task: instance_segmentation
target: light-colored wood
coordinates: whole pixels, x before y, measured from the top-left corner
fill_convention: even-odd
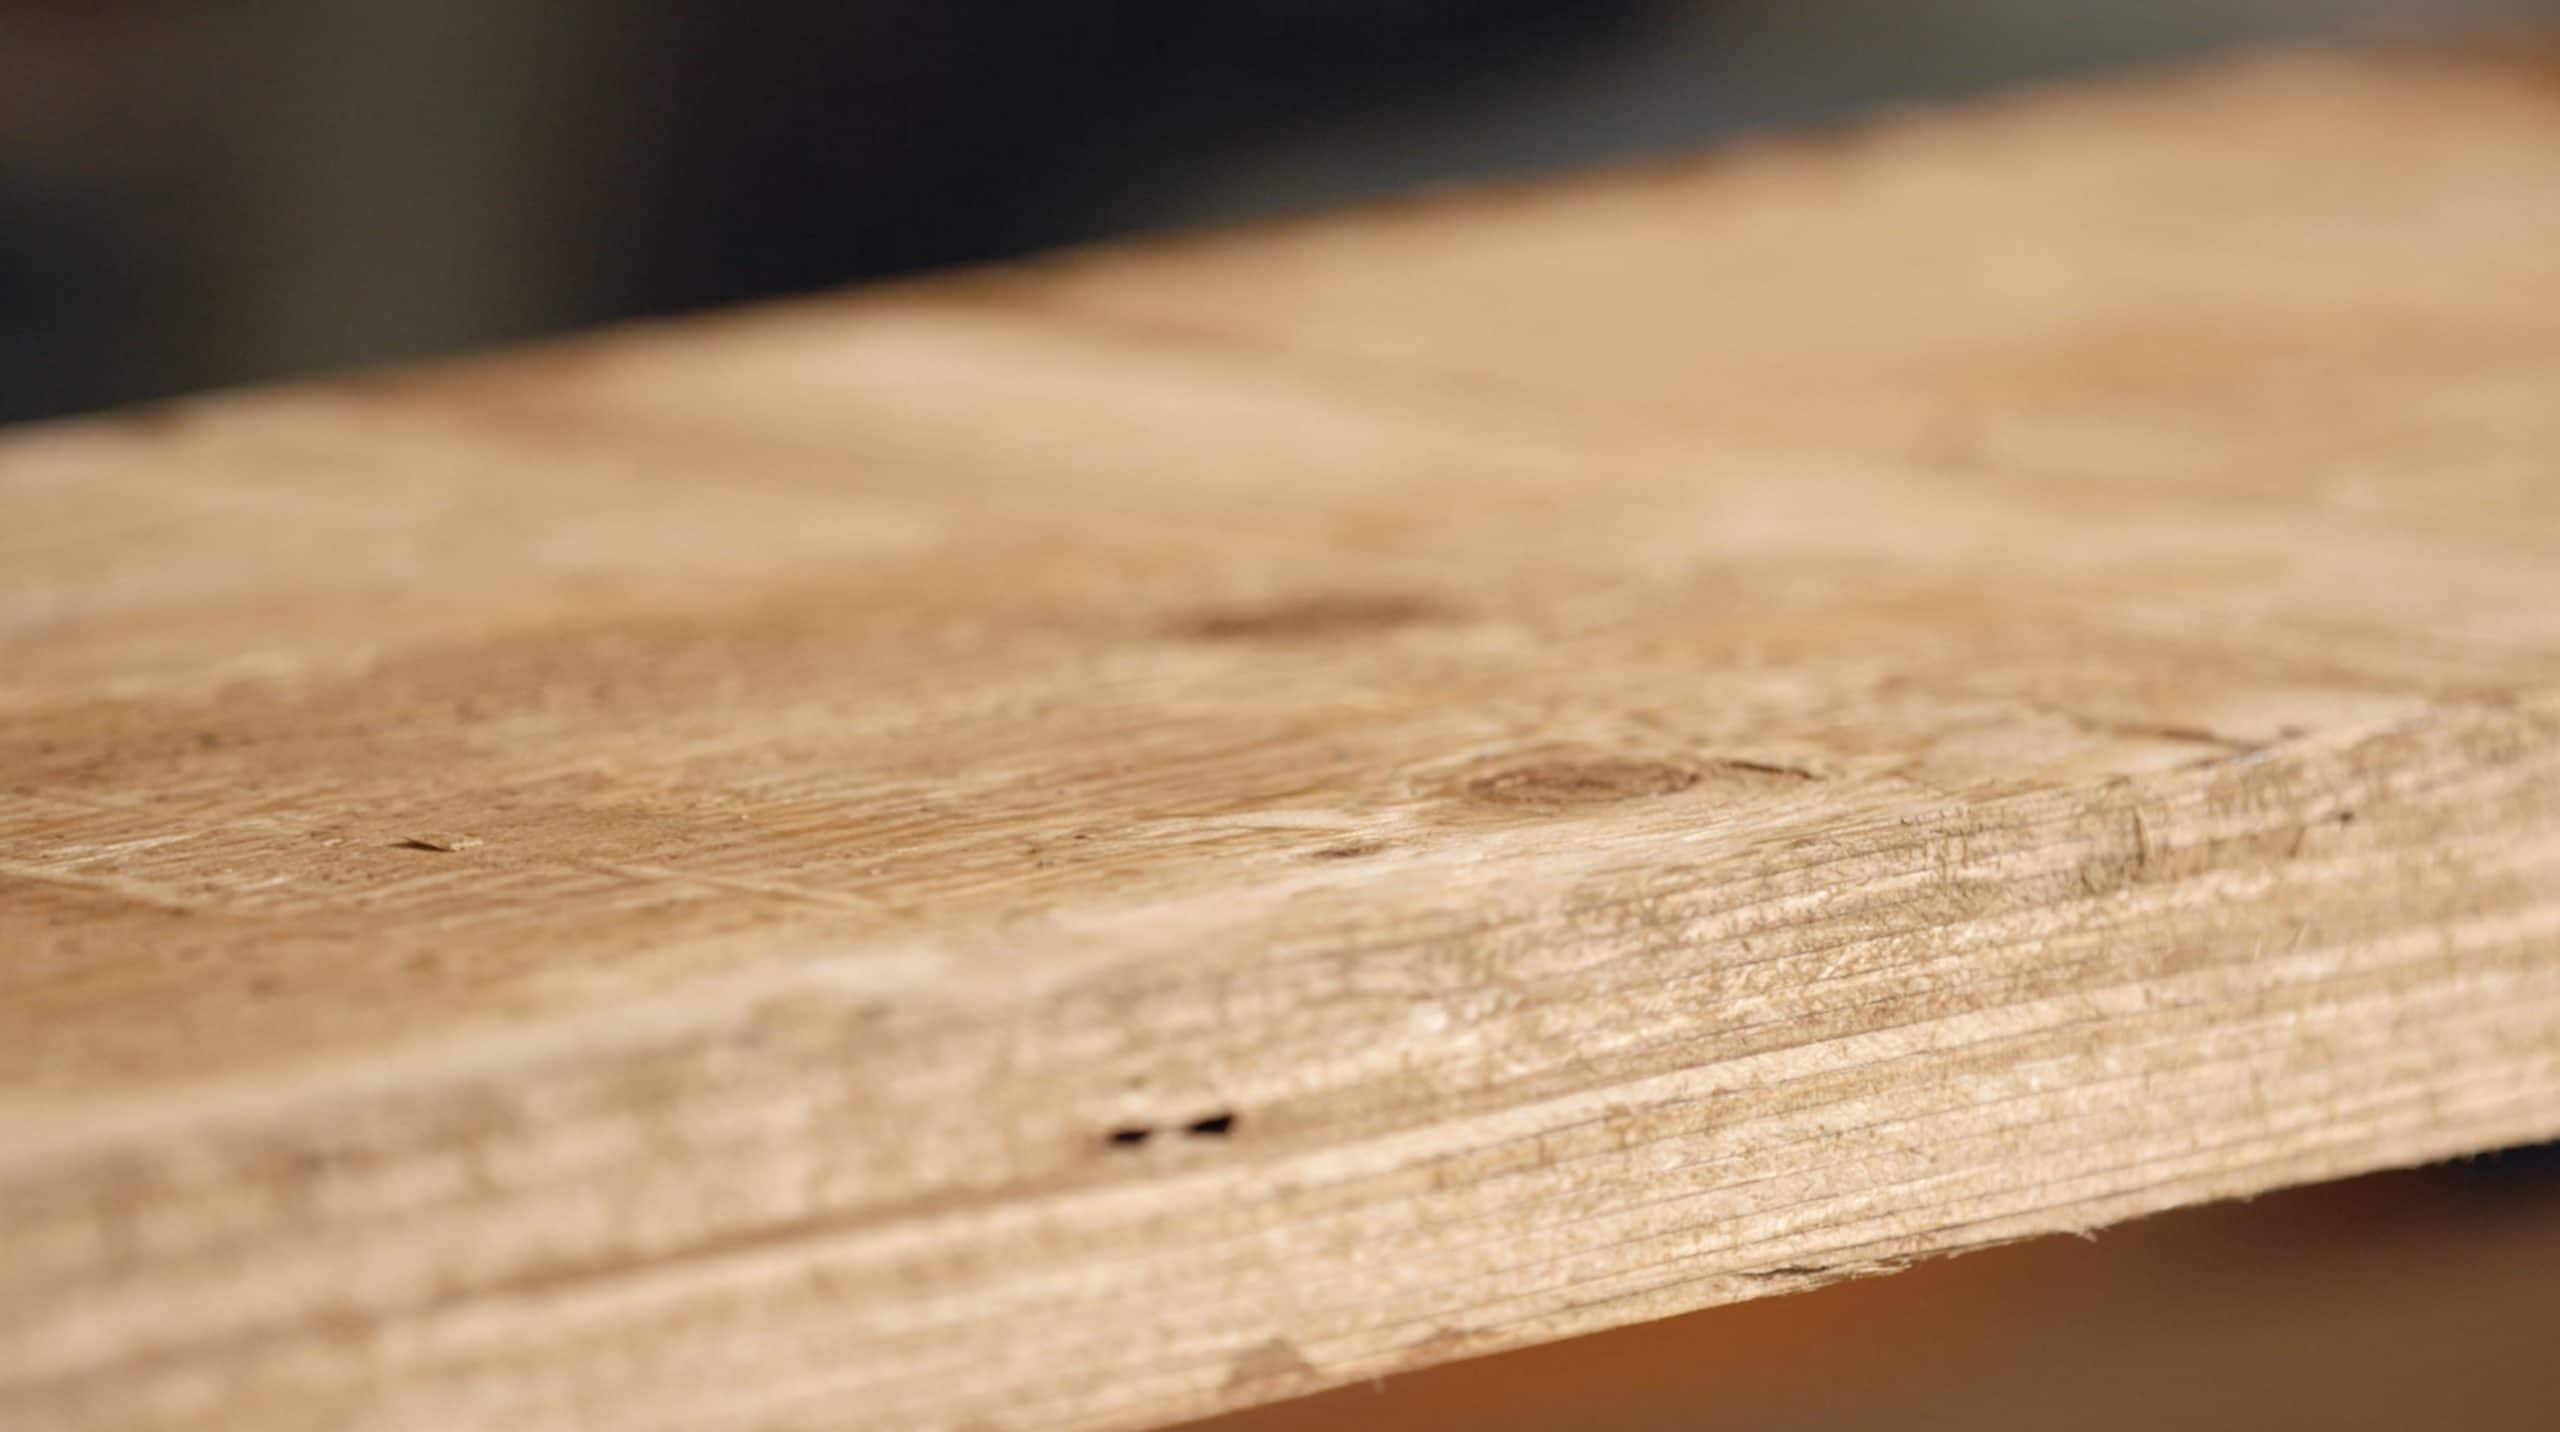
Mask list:
[[[2549,1171],[2502,1186],[2479,1166],[2440,1165],[2199,1207],[2119,1225],[2091,1238],[2044,1238],[1789,1297],[1761,1299],[1363,1383],[1189,1423],[1189,1432],[1336,1432],[1343,1428],[1465,1428],[1475,1432],[1904,1432],[1916,1423],[1986,1432],[2157,1432],[2163,1426],[2385,1432],[2441,1427],[2542,1428],[2560,1424],[2560,1369],[2550,1357],[2550,1295],[2560,1275],[2560,1180]]]
[[[0,1423],[43,1428],[1134,1426],[2195,1201],[2560,1134],[2560,83],[2525,63],[2310,55],[1963,111],[1580,184],[1456,198],[617,335],[522,356],[19,433],[0,456]]]

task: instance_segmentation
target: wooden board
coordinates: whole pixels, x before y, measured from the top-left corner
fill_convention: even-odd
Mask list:
[[[1478,194],[620,334],[537,352],[19,433],[0,452],[0,1424],[49,1428],[1137,1426],[2183,1204],[2560,1133],[2560,82],[2532,63],[2312,54],[1933,116],[1558,187]]]
[[[2545,1427],[2560,1423],[2560,1369],[2548,1354],[2551,1293],[2560,1271],[2560,1160],[2549,1171],[2500,1186],[2503,1157],[2328,1183],[2144,1218],[2091,1238],[2049,1237],[1788,1297],[1755,1300],[1362,1383],[1186,1424],[1191,1432],[1333,1432],[1346,1427],[1472,1429],[1476,1432],[1904,1432],[1917,1421],[1984,1432],[2155,1432],[2164,1426],[2390,1432],[2437,1426]]]

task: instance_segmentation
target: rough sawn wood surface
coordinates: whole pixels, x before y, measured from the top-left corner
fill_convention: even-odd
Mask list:
[[[43,1429],[1135,1426],[2193,1202],[2560,1133],[2560,78],[2527,62],[2307,54],[1957,111],[1571,184],[1452,197],[622,333],[540,351],[18,432],[0,458],[0,1424]]]

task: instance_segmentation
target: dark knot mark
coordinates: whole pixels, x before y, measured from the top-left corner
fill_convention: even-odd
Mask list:
[[[1223,1110],[1190,1122],[1180,1128],[1180,1135],[1189,1138],[1224,1138],[1233,1131],[1237,1123],[1237,1115],[1231,1110]],[[1133,1148],[1144,1145],[1159,1131],[1155,1126],[1132,1126],[1116,1128],[1106,1135],[1106,1145],[1116,1148]]]
[[[1218,609],[1200,614],[1178,626],[1179,634],[1193,639],[1213,641],[1299,641],[1335,638],[1445,619],[1450,613],[1428,600],[1411,595],[1335,593],[1302,597],[1264,605]]]
[[[482,843],[478,838],[465,835],[441,833],[407,835],[390,843],[392,848],[430,852],[451,853],[474,848]]]
[[[1463,790],[1469,798],[1493,804],[1534,808],[1600,804],[1676,793],[1695,785],[1700,778],[1696,770],[1669,762],[1621,758],[1542,761],[1493,773],[1468,782]]]

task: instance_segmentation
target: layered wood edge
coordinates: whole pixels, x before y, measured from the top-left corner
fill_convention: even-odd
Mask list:
[[[0,1422],[45,1428],[1139,1426],[2203,1201],[2560,1134],[2560,305],[2560,146],[2560,89],[2529,65],[2318,55],[2000,104],[1679,168],[1050,263],[491,360],[17,435],[0,452],[10,670],[0,674],[0,1028]],[[1813,336],[1789,347],[1782,304],[1732,294],[1740,352],[1586,314],[1613,262],[1660,286],[1695,242],[1836,287],[1868,273],[1821,225],[1891,232],[1933,193],[1912,243],[1982,261],[1806,303]],[[1519,280],[1379,313],[1375,297],[1451,269]],[[2309,365],[2232,393],[2262,319]],[[2079,322],[2109,282],[2167,317]],[[291,563],[259,544],[298,523],[321,536]]]

